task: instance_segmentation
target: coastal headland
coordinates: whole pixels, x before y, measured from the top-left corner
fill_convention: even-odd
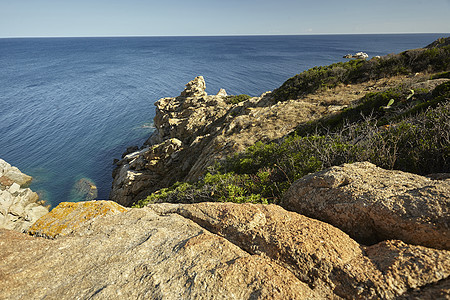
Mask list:
[[[156,102],[155,131],[143,145],[132,145],[116,163],[110,200],[61,203],[49,213],[26,184],[32,179],[0,160],[0,187],[3,227],[0,231],[0,299],[141,299],[448,299],[450,295],[450,89],[450,47],[448,38],[439,40],[425,48],[371,59],[358,59],[306,71],[289,79],[277,89],[257,97],[230,95],[223,89],[214,95],[207,95],[205,78],[195,77],[177,97],[163,98]],[[25,212],[34,211],[35,215],[17,213],[13,206],[20,201],[27,202]]]

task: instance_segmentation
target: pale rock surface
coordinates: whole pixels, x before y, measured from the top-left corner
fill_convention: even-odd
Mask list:
[[[223,97],[227,96],[227,93],[225,89],[221,88],[217,94],[217,96],[221,96]]]
[[[263,205],[224,203],[171,204],[155,204],[139,209],[125,209],[109,214],[103,214],[105,208],[112,204],[108,201],[90,201],[76,207],[62,205],[49,222],[36,223],[36,229],[42,232],[56,227],[73,228],[67,235],[60,235],[52,240],[34,237],[0,229],[0,297],[7,299],[91,299],[288,299],[393,299],[413,293],[429,295],[433,299],[447,292],[446,286],[450,273],[450,252],[409,245],[399,241],[387,241],[368,247],[361,246],[340,230],[328,224],[285,210],[277,205]]]
[[[320,172],[308,175],[295,182],[286,193],[281,204],[284,208],[327,222],[341,229],[357,240],[369,244],[388,239],[398,239],[407,243],[442,249],[450,250],[450,180],[434,180],[418,175],[397,171],[385,170],[367,162],[363,162],[333,167]]]
[[[269,258],[263,256],[250,254],[223,238],[209,232],[195,223],[177,214],[159,215],[150,208],[129,210],[125,212],[84,221],[84,225],[73,230],[71,234],[52,240],[31,237],[9,231],[0,231],[0,298],[8,299],[200,299],[317,299],[318,295],[290,272]]]
[[[241,151],[258,141],[270,141],[282,137],[293,130],[301,122],[318,118],[326,114],[335,112],[343,107],[304,100],[288,101],[275,103],[268,92],[258,97],[254,97],[237,104],[231,104],[227,103],[226,91],[222,91],[215,95],[207,95],[205,91],[206,86],[203,77],[199,76],[187,84],[185,89],[180,96],[173,98],[163,98],[156,102],[156,112],[154,120],[155,130],[142,149],[129,154],[117,163],[117,167],[113,173],[113,181],[110,199],[123,205],[128,206],[157,190],[171,185],[177,181],[194,181],[206,173],[207,168],[225,156]],[[162,155],[153,155],[154,151]],[[151,156],[151,162],[147,159]]]
[[[361,246],[340,230],[328,224],[285,210],[277,205],[264,205],[221,203],[200,203],[196,204],[155,204],[148,206],[161,214],[177,213],[194,221],[206,229],[225,238],[251,254],[269,257],[293,273],[297,278],[306,283],[323,298],[339,297],[353,299],[357,298],[372,299],[392,299],[412,289],[419,289],[427,284],[445,280],[450,274],[450,252],[431,249],[419,246],[408,245],[400,241],[388,241],[369,247]]]
[[[19,231],[21,232],[26,230],[37,220],[48,212],[48,208],[41,203],[37,194],[26,187],[32,180],[31,176],[22,173],[19,169],[0,159],[0,228],[4,228]]]

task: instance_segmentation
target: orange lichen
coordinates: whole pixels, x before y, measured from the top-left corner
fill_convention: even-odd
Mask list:
[[[71,202],[62,202],[50,212],[42,217],[33,224],[28,231],[29,234],[51,238],[55,238],[62,235],[67,235],[96,217],[102,217],[108,215],[114,215],[126,211],[126,208],[112,201],[88,201],[86,202],[79,202],[75,203]]]

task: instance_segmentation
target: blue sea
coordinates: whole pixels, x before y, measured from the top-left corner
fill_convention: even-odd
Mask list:
[[[98,186],[98,199],[107,199],[111,187],[114,158],[119,158],[128,146],[141,145],[153,130],[154,102],[163,97],[178,96],[187,82],[199,75],[205,76],[208,94],[216,94],[220,88],[225,88],[228,94],[247,94],[255,96],[276,88],[293,75],[317,65],[325,65],[343,60],[342,55],[363,51],[371,56],[382,55],[425,46],[444,34],[406,34],[398,35],[237,36],[205,37],[128,37],[106,38],[0,38],[0,157],[34,178],[31,188],[54,207],[60,202],[80,200],[70,192],[79,178],[88,178]]]

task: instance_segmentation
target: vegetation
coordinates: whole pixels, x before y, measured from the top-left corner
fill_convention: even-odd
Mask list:
[[[379,125],[381,118],[375,118],[376,114],[363,115],[366,110],[359,108],[359,117],[351,122],[341,119],[342,125],[321,132],[317,126],[315,132],[301,135],[296,133],[279,141],[266,144],[259,142],[248,148],[245,152],[229,157],[209,170],[210,172],[200,181],[193,183],[178,183],[169,188],[161,190],[138,202],[136,206],[143,206],[149,203],[161,202],[184,203],[211,201],[228,201],[240,203],[248,202],[255,203],[278,203],[284,193],[294,181],[309,173],[318,171],[331,166],[360,161],[369,161],[384,169],[395,169],[424,175],[432,173],[450,172],[450,81],[437,87],[432,93],[431,98],[414,106],[405,106],[404,111],[398,110],[404,96],[398,96],[399,101],[394,101],[393,110],[397,104],[396,113],[390,112],[390,119],[385,119],[383,125]],[[379,95],[373,94],[359,105],[364,107],[369,100],[380,105],[386,105],[379,98],[386,100],[396,93],[384,92]],[[387,115],[383,111],[382,117]]]
[[[404,75],[419,72],[436,72],[445,71],[450,68],[450,46],[448,45],[438,48],[433,48],[409,50],[398,54],[389,55],[379,58],[374,58],[370,60],[354,60],[336,63],[329,66],[316,67],[294,76],[288,80],[279,88],[272,93],[276,100],[283,101],[291,99],[295,99],[301,96],[315,91],[321,88],[331,88],[341,84],[346,84],[364,82],[369,80],[398,75]]]
[[[242,153],[229,157],[218,163],[200,180],[193,183],[179,183],[156,192],[134,205],[138,207],[157,202],[188,203],[211,201],[228,201],[240,203],[278,203],[284,193],[294,181],[308,174],[331,166],[360,161],[369,161],[382,168],[400,170],[423,175],[434,173],[450,172],[450,80],[439,85],[431,91],[424,89],[412,90],[408,87],[401,86],[381,92],[367,94],[356,103],[337,114],[298,126],[294,133],[280,140],[269,143],[258,142]],[[368,61],[356,60],[311,69],[290,79],[274,93],[278,100],[286,100],[323,87],[331,87],[341,83],[348,83],[406,73],[424,71],[443,72],[431,78],[449,78],[450,60],[450,46],[442,44],[442,47],[407,51],[402,53]],[[246,95],[228,97],[228,103],[238,103],[251,97]]]
[[[250,99],[251,97],[251,96],[244,94],[240,94],[242,95],[231,96],[227,96],[226,101],[226,103],[231,104],[237,104],[246,100]]]

